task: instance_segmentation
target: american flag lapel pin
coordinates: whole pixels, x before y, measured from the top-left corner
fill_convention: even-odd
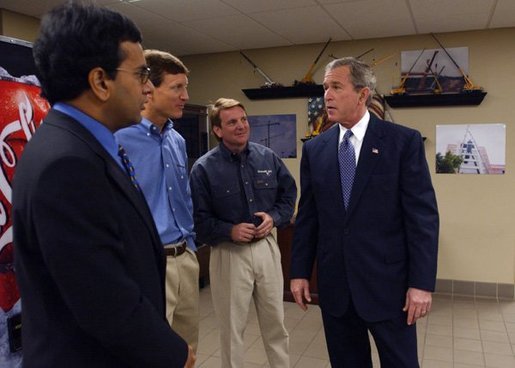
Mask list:
[[[376,148],[372,148],[372,153],[375,154],[379,154],[379,150]]]

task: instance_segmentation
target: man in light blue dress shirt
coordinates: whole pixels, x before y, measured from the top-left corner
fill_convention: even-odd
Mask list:
[[[185,140],[173,127],[172,119],[182,117],[184,107],[189,98],[187,90],[189,70],[179,59],[168,53],[156,50],[146,50],[144,53],[147,64],[151,70],[150,79],[155,87],[143,109],[141,123],[116,132],[116,139],[126,150],[135,168],[136,178],[150,207],[155,222],[166,254],[166,314],[171,327],[196,350],[198,342],[198,333],[199,313],[198,309],[199,289],[199,264],[196,256],[195,235],[193,230],[192,205],[188,173],[188,163]]]

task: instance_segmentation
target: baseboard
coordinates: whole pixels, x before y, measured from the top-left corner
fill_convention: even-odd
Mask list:
[[[437,279],[435,293],[442,294],[473,297],[484,298],[489,298],[509,300],[515,300],[515,284],[478,282],[474,281],[467,281],[444,279]]]

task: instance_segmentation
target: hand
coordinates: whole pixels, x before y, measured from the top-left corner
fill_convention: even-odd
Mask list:
[[[407,324],[411,325],[415,323],[417,319],[424,317],[430,312],[432,303],[432,293],[428,291],[423,290],[414,288],[409,288],[406,294],[406,302],[403,311],[407,313]]]
[[[257,212],[253,215],[259,217],[262,219],[262,223],[256,228],[256,232],[255,237],[259,239],[265,237],[269,235],[274,226],[274,222],[272,217],[268,214],[264,212]]]
[[[185,364],[184,368],[194,368],[196,360],[196,357],[192,347],[189,344],[188,346],[188,355],[187,360]]]
[[[292,293],[296,303],[299,305],[302,310],[306,311],[308,307],[304,300],[311,303],[311,299],[309,287],[309,281],[306,279],[290,279],[290,289]]]
[[[235,242],[249,242],[253,240],[255,236],[256,232],[256,228],[254,224],[250,223],[239,223],[241,224],[234,225],[231,230],[231,239]]]

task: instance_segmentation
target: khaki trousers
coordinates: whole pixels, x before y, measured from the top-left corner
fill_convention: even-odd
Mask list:
[[[199,323],[199,264],[195,253],[188,248],[183,254],[177,257],[166,256],[166,280],[165,284],[166,294],[166,316],[169,323],[173,330],[183,338],[196,351],[198,345]]]
[[[222,368],[244,368],[244,332],[246,327],[251,298],[254,300],[259,324],[264,345],[271,368],[289,368],[289,336],[284,324],[283,291],[283,280],[280,251],[273,234],[263,239],[249,244],[226,242],[221,243],[211,248],[210,263],[210,280],[213,304],[220,326],[220,335]]]

